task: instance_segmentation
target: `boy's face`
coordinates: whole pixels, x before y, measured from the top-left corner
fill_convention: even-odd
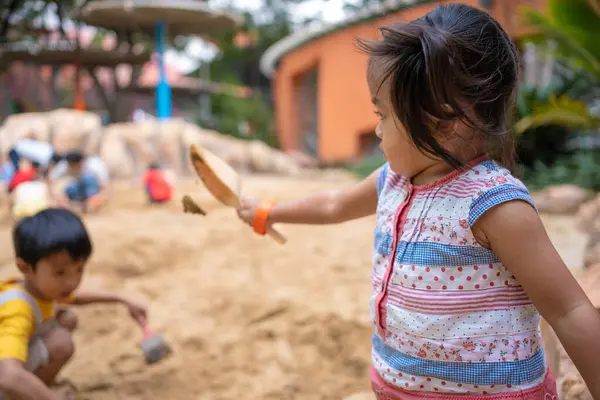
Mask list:
[[[82,167],[82,162],[68,162],[68,168],[70,173],[74,175],[80,175]]]
[[[35,291],[34,295],[48,301],[54,301],[67,298],[72,294],[79,285],[81,281],[83,272],[87,259],[79,260],[75,260],[69,255],[67,251],[62,250],[43,259],[38,262],[35,270],[21,259],[17,259],[17,264],[19,268],[24,275],[26,281]]]

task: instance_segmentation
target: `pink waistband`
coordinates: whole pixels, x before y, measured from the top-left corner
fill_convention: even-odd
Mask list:
[[[383,380],[374,367],[371,367],[371,380],[372,388],[376,396],[377,400],[416,400],[433,399],[442,400],[446,399],[459,400],[513,400],[517,399],[526,400],[558,400],[555,380],[549,369],[548,370],[544,382],[538,386],[530,389],[503,393],[483,394],[453,394],[445,393],[441,394],[429,392],[408,392],[390,385]]]

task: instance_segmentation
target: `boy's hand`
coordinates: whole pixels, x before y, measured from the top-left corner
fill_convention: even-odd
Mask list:
[[[127,307],[132,318],[138,322],[142,326],[146,325],[147,321],[147,309],[146,305],[139,300],[135,298],[129,296],[125,296],[122,300],[123,304]]]
[[[260,200],[253,198],[240,198],[241,206],[237,211],[237,213],[240,219],[241,219],[245,222],[252,227],[253,220],[256,213],[261,204]]]

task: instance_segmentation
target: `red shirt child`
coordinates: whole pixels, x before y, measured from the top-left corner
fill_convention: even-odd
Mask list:
[[[20,169],[13,175],[13,176],[8,185],[9,192],[13,192],[16,187],[22,183],[35,180],[37,178],[38,172],[36,168],[32,166]]]
[[[163,203],[171,200],[172,196],[173,188],[166,178],[164,172],[157,166],[153,164],[147,170],[144,177],[144,182],[147,194],[151,202],[156,203]]]

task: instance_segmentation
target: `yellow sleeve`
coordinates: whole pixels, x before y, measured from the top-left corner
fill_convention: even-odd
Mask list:
[[[29,339],[33,333],[34,327],[34,315],[30,305],[25,300],[19,299],[14,299],[5,303],[0,306],[0,360],[8,358],[16,359],[26,363],[28,355],[28,347]]]

